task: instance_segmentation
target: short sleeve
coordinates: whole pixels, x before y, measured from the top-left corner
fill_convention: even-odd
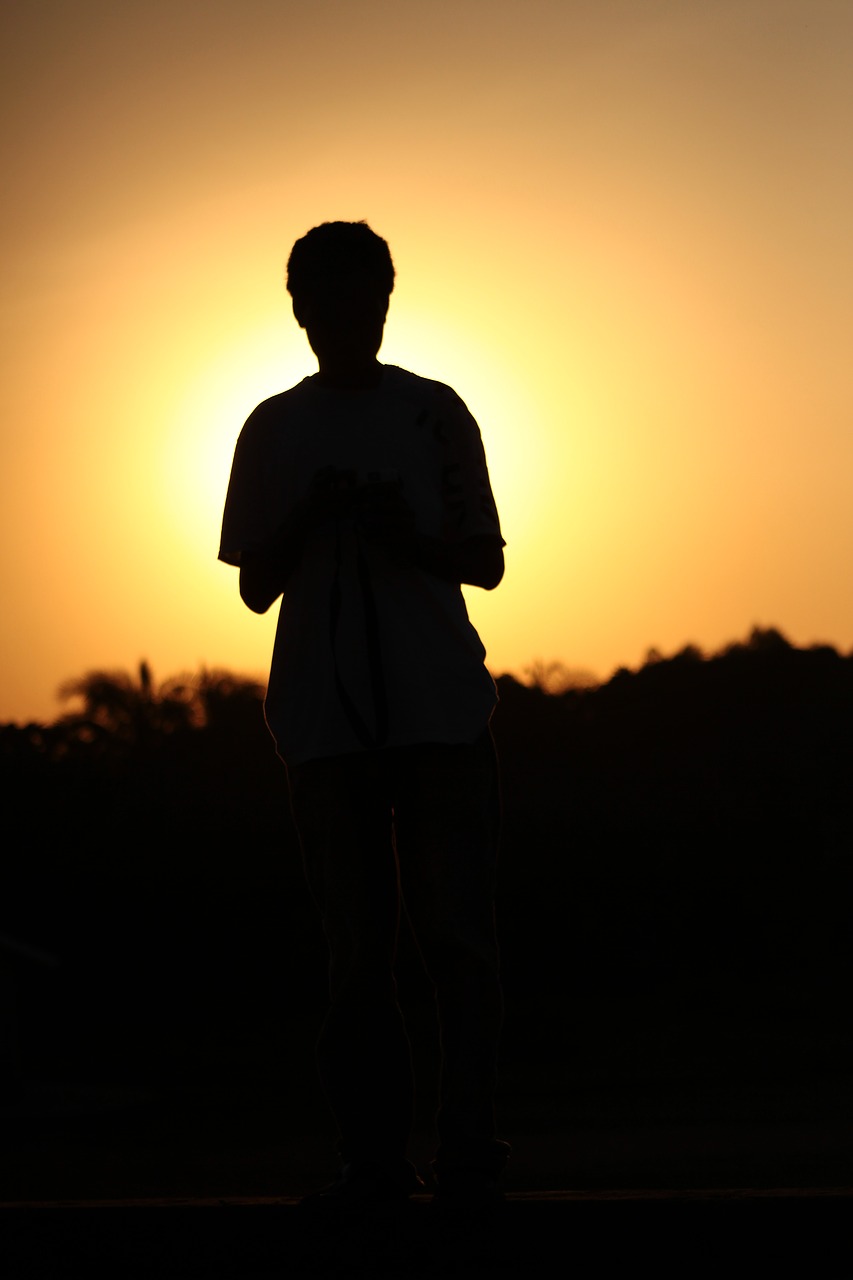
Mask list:
[[[478,425],[461,399],[448,389],[447,400],[440,413],[436,429],[440,443],[441,463],[442,535],[447,539],[459,540],[477,536],[493,535],[503,541],[497,509],[492,492],[484,450]]]
[[[256,409],[242,429],[235,450],[224,509],[218,558],[227,564],[240,566],[243,551],[262,544],[273,531],[270,527],[266,494],[269,473],[268,438],[263,415]]]

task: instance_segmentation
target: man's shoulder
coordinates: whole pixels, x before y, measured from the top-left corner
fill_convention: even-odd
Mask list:
[[[301,382],[260,402],[250,413],[243,426],[240,436],[240,442],[243,448],[259,448],[271,445],[273,441],[289,433],[289,429],[298,429],[299,422],[303,419],[310,396],[307,386],[312,379],[306,378]]]
[[[279,420],[286,417],[292,413],[298,413],[310,394],[310,387],[314,380],[310,375],[293,386],[269,397],[259,403],[249,416],[248,421],[258,421],[267,422]]]
[[[386,365],[386,386],[397,395],[419,401],[424,404],[446,409],[452,408],[465,410],[464,402],[455,390],[445,383],[422,376],[394,365]]]

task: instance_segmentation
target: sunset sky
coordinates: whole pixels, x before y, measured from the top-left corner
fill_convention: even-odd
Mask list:
[[[255,403],[316,369],[282,283],[290,244],[320,220],[365,218],[390,243],[398,274],[381,359],[452,384],[480,422],[507,543],[507,576],[496,593],[466,592],[494,674],[556,659],[606,678],[618,665],[638,666],[651,646],[669,654],[690,641],[709,651],[759,625],[777,625],[798,645],[820,640],[853,649],[853,270],[853,3],[841,0],[316,0],[49,0],[4,6],[0,39],[3,109],[2,483],[0,721],[54,718],[60,682],[96,667],[134,668],[144,656],[161,678],[202,664],[266,674],[276,616],[255,617],[238,600],[236,571],[216,562],[221,511],[236,434]]]

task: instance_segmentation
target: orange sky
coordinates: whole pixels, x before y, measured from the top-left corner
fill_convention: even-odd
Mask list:
[[[777,625],[793,640],[853,647],[853,382],[850,375],[853,195],[853,4],[835,0],[399,0],[395,5],[337,0],[156,0],[48,2],[4,7],[0,40],[3,105],[3,365],[0,720],[54,717],[58,683],[94,667],[133,667],[146,656],[160,677],[203,663],[265,674],[275,619],[252,616],[238,600],[235,572],[216,562],[220,514],[234,441],[254,403],[314,370],[312,355],[291,316],[281,277],[291,242],[319,220],[365,217],[390,242],[399,274],[381,358],[453,384],[481,423],[507,542],[507,577],[496,593],[466,593],[495,673],[554,658],[601,675],[692,641],[709,650],[760,625]]]

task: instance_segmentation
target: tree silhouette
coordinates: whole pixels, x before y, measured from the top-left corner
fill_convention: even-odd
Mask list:
[[[591,672],[582,668],[573,668],[558,660],[545,661],[537,658],[533,663],[524,668],[524,673],[531,685],[549,695],[558,695],[573,689],[590,689],[599,685],[601,681]]]
[[[187,699],[192,709],[195,725],[219,732],[236,731],[253,722],[259,724],[265,686],[261,681],[222,669],[209,669],[202,667],[199,672],[167,682],[166,688]]]
[[[123,671],[96,670],[64,682],[58,691],[58,697],[63,703],[79,697],[83,706],[61,717],[60,723],[80,737],[94,741],[106,738],[113,744],[133,748],[144,747],[154,739],[193,726],[196,714],[192,696],[183,681],[170,680],[159,686],[155,685],[149,664],[144,660],[139,663],[138,679]]]

